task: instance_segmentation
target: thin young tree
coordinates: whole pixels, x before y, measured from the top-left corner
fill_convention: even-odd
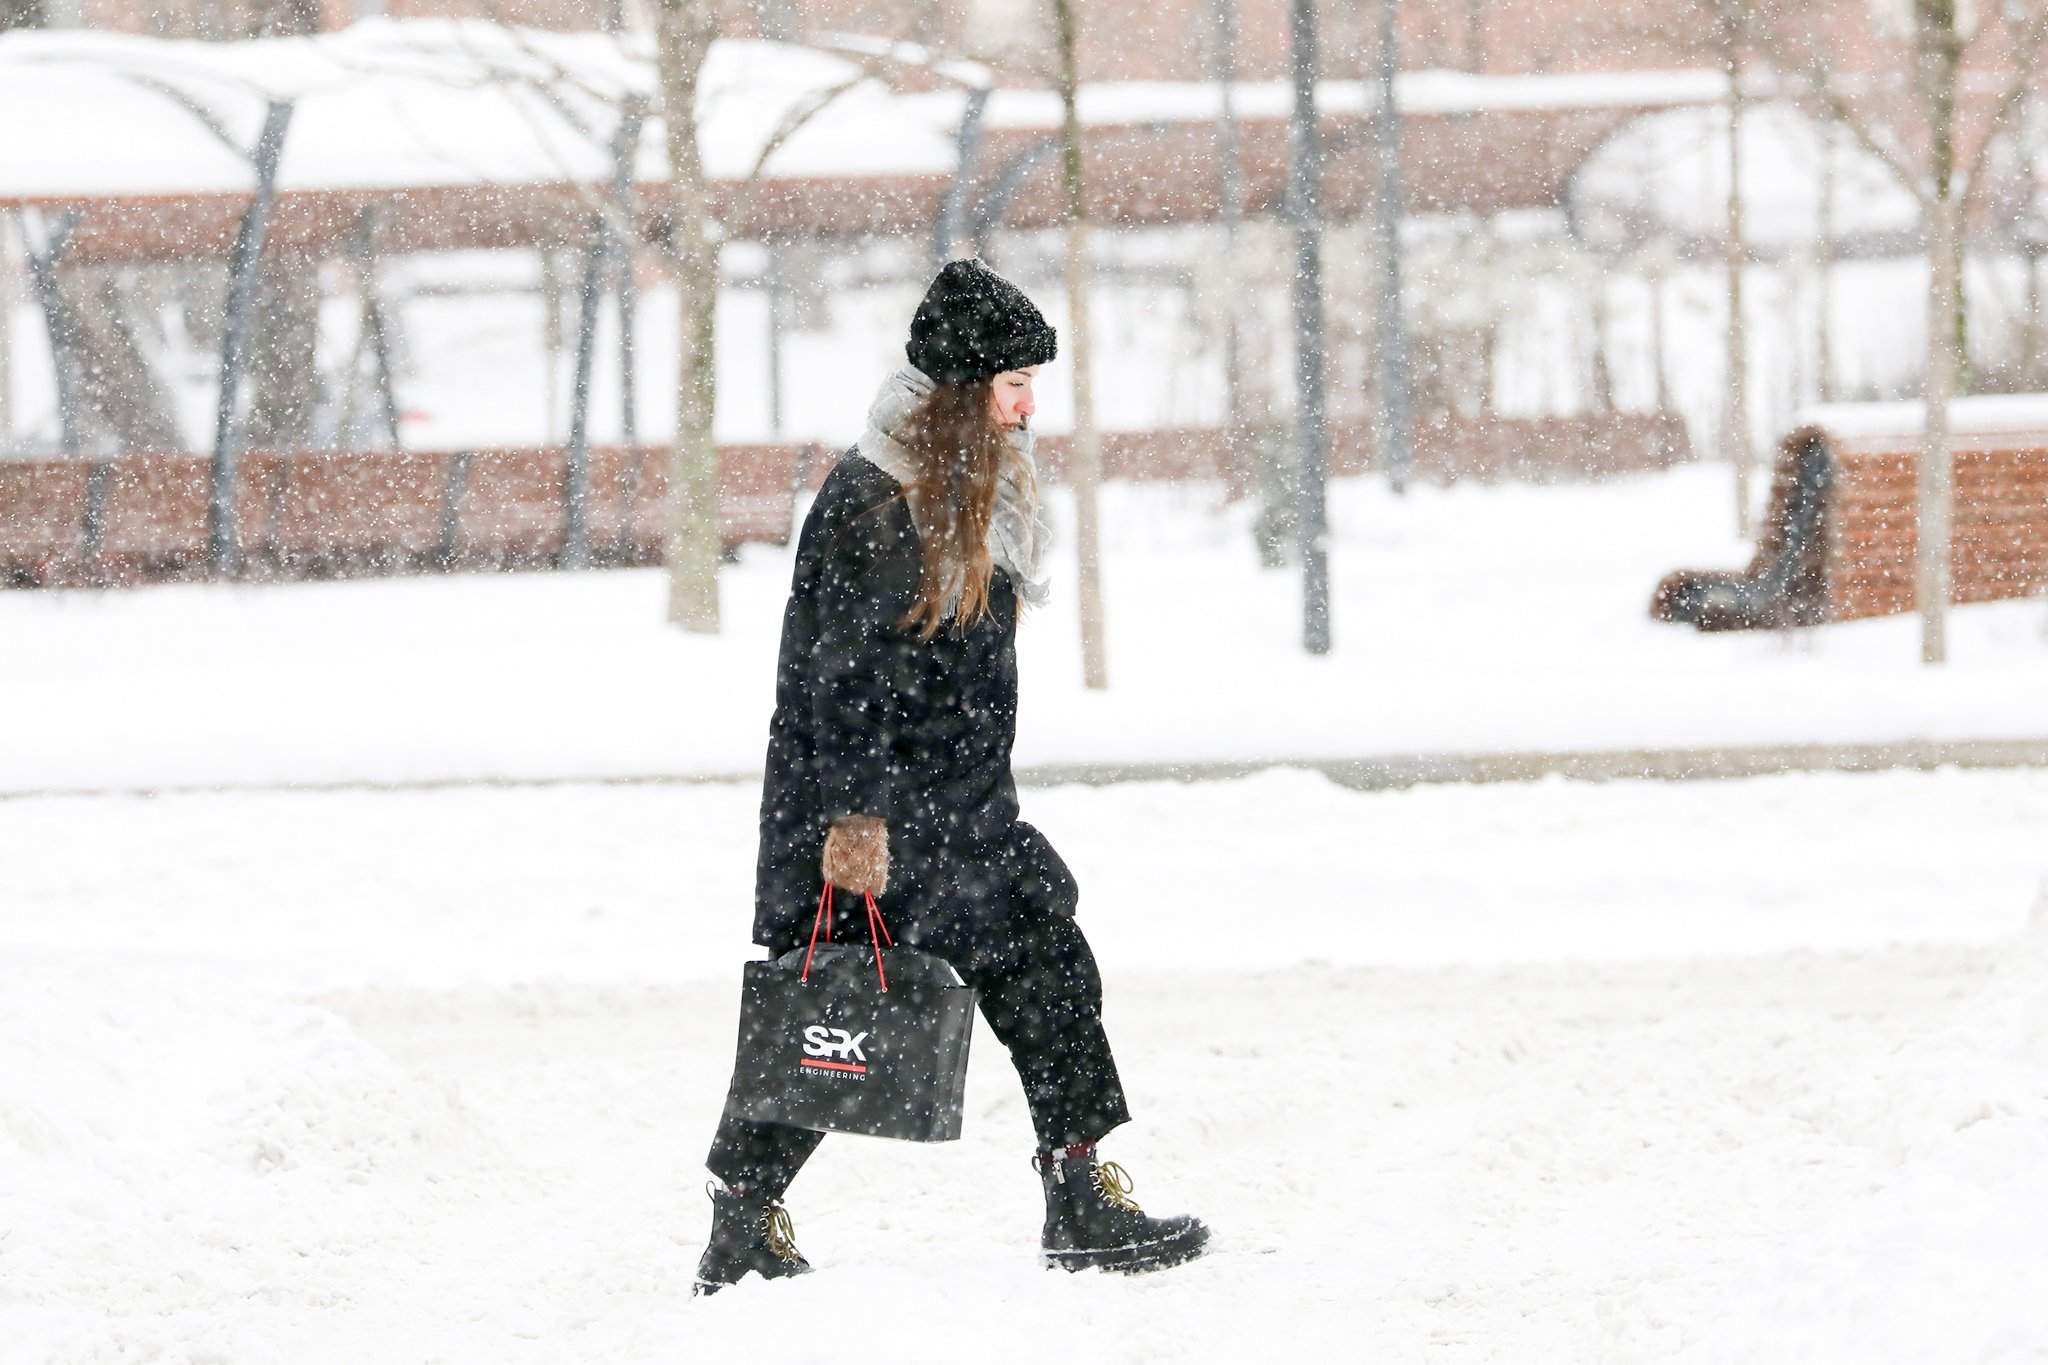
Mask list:
[[[1236,91],[1238,56],[1237,0],[1207,0],[1208,57],[1211,75],[1218,89],[1219,110],[1216,130],[1219,214],[1226,268],[1218,274],[1227,276],[1240,251],[1245,196]],[[1235,278],[1225,278],[1222,311],[1225,414],[1223,476],[1229,500],[1249,495],[1261,480],[1253,464],[1263,457],[1254,449],[1243,372],[1244,292]]]
[[[1905,47],[1912,57],[1908,82],[1862,79],[1855,97],[1840,73],[1831,30],[1812,28],[1774,38],[1780,65],[1800,78],[1805,94],[1835,118],[1863,147],[1886,163],[1920,202],[1929,267],[1928,280],[1923,426],[1916,481],[1916,587],[1923,663],[1945,663],[1952,574],[1953,474],[1949,404],[1968,390],[1967,321],[1963,283],[1964,223],[1987,177],[1980,174],[1995,136],[2022,107],[2048,27],[2048,7],[2035,0],[2012,0],[1996,8],[1963,0],[1873,0],[1871,18],[1880,38]],[[1966,124],[1966,94],[1986,76],[2001,87],[1986,113]],[[1966,138],[1975,139],[1974,155],[1964,162]],[[1917,144],[1923,151],[1918,159],[1904,149]]]
[[[679,296],[681,346],[676,381],[676,418],[669,465],[669,519],[665,555],[669,578],[668,621],[689,631],[716,632],[719,627],[718,569],[721,547],[717,500],[717,455],[713,434],[716,389],[715,356],[718,249],[713,238],[708,188],[698,147],[697,97],[701,72],[718,29],[715,0],[657,0],[657,74],[670,172],[668,253]]]
[[[1090,372],[1092,337],[1089,306],[1090,262],[1081,126],[1078,108],[1077,36],[1073,0],[1052,0],[1057,56],[1057,86],[1062,108],[1062,174],[1067,218],[1064,263],[1065,286],[1069,304],[1069,349],[1074,396],[1074,425],[1068,471],[1075,498],[1077,515],[1078,582],[1084,683],[1091,690],[1108,687],[1101,575],[1099,496],[1101,457]]]
[[[1743,225],[1742,138],[1745,97],[1743,82],[1749,10],[1740,0],[1712,0],[1714,48],[1727,84],[1728,177],[1723,248],[1727,301],[1725,329],[1725,407],[1721,435],[1722,452],[1735,471],[1738,534],[1747,539],[1752,529],[1754,454],[1749,422],[1748,373],[1744,281],[1748,256]]]
[[[319,260],[298,252],[266,253],[258,262],[258,283],[246,365],[251,388],[243,442],[248,449],[287,449],[301,447],[311,442],[322,395],[318,351],[320,309],[323,297]],[[257,0],[249,17],[245,36],[302,37],[319,33],[322,15],[318,0]]]
[[[1748,351],[1743,294],[1748,256],[1742,213],[1741,131],[1745,108],[1744,71],[1785,0],[1685,0],[1685,23],[1647,25],[1635,17],[1588,19],[1586,31],[1599,42],[1651,46],[1678,62],[1711,64],[1726,81],[1728,184],[1723,206],[1722,260],[1726,305],[1722,335],[1723,383],[1719,441],[1722,457],[1735,475],[1736,530],[1745,537],[1751,533],[1755,455],[1748,420]]]

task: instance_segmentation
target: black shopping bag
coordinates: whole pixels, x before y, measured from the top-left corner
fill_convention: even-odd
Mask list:
[[[742,1119],[924,1142],[953,1141],[961,1134],[964,1087],[976,997],[945,961],[911,948],[882,948],[890,941],[872,896],[866,898],[873,948],[817,943],[817,932],[830,908],[831,887],[825,888],[810,947],[745,966],[735,1069],[724,1112]]]

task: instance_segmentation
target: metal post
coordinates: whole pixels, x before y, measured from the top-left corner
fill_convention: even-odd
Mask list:
[[[43,313],[51,348],[56,382],[62,450],[69,455],[76,455],[82,448],[78,399],[74,369],[75,362],[76,324],[59,288],[57,270],[72,241],[79,219],[77,210],[63,212],[47,229],[41,246],[31,237],[27,212],[16,220],[32,284]]]
[[[1326,655],[1331,649],[1326,531],[1327,434],[1324,401],[1325,367],[1321,269],[1320,150],[1316,104],[1316,22],[1314,0],[1291,0],[1293,107],[1290,119],[1289,203],[1295,230],[1295,265],[1292,294],[1295,329],[1296,429],[1298,464],[1294,478],[1303,569],[1304,609],[1304,646],[1311,655]]]
[[[1394,88],[1399,56],[1395,15],[1399,0],[1378,0],[1378,104],[1372,126],[1378,167],[1373,222],[1378,270],[1377,306],[1374,333],[1379,401],[1374,423],[1392,491],[1404,493],[1412,465],[1412,433],[1409,366],[1403,300],[1400,225],[1404,209],[1404,191],[1400,163],[1400,123]]]
[[[789,42],[797,38],[799,30],[797,7],[793,0],[764,0],[753,7],[760,24],[761,36],[768,41]]]
[[[635,274],[635,252],[640,240],[633,174],[639,137],[646,112],[645,102],[638,95],[630,97],[623,111],[615,150],[612,202],[618,219],[613,240],[620,330],[621,442],[625,455],[621,481],[621,520],[615,543],[615,558],[621,563],[630,561],[639,481],[639,447],[637,420],[637,284]]]
[[[585,248],[571,402],[571,424],[566,451],[565,494],[565,537],[560,561],[566,568],[582,568],[588,565],[589,438],[589,413],[597,318],[602,293],[601,282],[606,251],[606,228],[602,217],[593,220]]]
[[[446,472],[441,513],[441,532],[437,555],[438,566],[445,571],[453,568],[461,548],[461,517],[467,489],[469,466],[474,452],[460,449],[451,455]]]
[[[561,560],[564,567],[583,568],[589,564],[589,513],[590,471],[589,413],[594,362],[597,318],[604,291],[604,279],[614,254],[613,237],[608,214],[618,214],[633,222],[632,167],[645,108],[636,98],[624,106],[612,143],[613,171],[609,210],[594,216],[586,244],[572,394],[571,426],[566,454],[565,495],[565,537]],[[621,296],[622,349],[631,347],[631,313]],[[632,425],[633,394],[629,386],[625,393],[626,424]],[[629,362],[622,364],[622,377],[630,387],[632,368]]]
[[[270,103],[253,158],[256,174],[256,197],[242,219],[229,260],[229,288],[216,414],[216,430],[209,509],[209,551],[214,573],[224,575],[234,572],[240,562],[235,495],[240,434],[235,421],[237,393],[245,365],[249,326],[282,145],[294,107],[288,102]]]
[[[1213,29],[1212,75],[1218,87],[1220,106],[1217,128],[1219,187],[1219,214],[1225,240],[1225,260],[1235,264],[1243,210],[1243,181],[1234,90],[1237,45],[1236,0],[1211,0],[1210,10]],[[1255,481],[1247,476],[1245,465],[1249,447],[1243,387],[1238,290],[1232,281],[1225,286],[1223,357],[1226,407],[1225,445],[1226,475],[1232,496],[1249,491]]]
[[[621,393],[621,437],[623,445],[630,449],[638,445],[637,416],[636,342],[637,292],[631,247],[623,247],[618,254],[617,265],[618,270],[617,285],[620,332],[619,350]]]
[[[57,392],[62,454],[76,458],[83,446],[76,373],[77,322],[62,294],[57,271],[80,221],[77,210],[63,212],[47,230],[40,250],[31,238],[26,214],[16,220],[34,290],[42,310],[49,339]],[[82,562],[88,577],[98,578],[105,526],[105,510],[112,479],[112,459],[96,458],[88,474],[80,531]]]
[[[379,211],[373,207],[364,210],[360,216],[357,231],[351,243],[361,297],[362,324],[371,348],[381,412],[394,451],[403,449],[390,353],[388,330],[382,307],[374,286],[375,239],[379,224]]]
[[[1016,152],[996,175],[988,190],[977,199],[971,214],[972,248],[985,259],[991,259],[989,245],[995,231],[1001,227],[1011,202],[1042,160],[1061,151],[1061,141],[1055,137],[1047,137]]]
[[[961,122],[956,131],[956,172],[946,191],[937,221],[934,251],[937,263],[943,265],[966,234],[967,222],[967,194],[983,136],[985,112],[991,90],[986,86],[969,88]]]

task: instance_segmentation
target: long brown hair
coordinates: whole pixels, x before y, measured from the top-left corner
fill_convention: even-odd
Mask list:
[[[930,640],[946,621],[949,609],[959,631],[987,616],[993,565],[988,540],[1001,474],[1010,454],[1007,436],[992,414],[992,378],[964,384],[941,384],[912,412],[895,435],[916,461],[917,477],[904,491],[911,502],[923,547],[917,598],[898,626],[917,630],[920,638]]]

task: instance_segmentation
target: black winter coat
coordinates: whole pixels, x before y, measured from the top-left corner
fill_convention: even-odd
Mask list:
[[[1066,866],[1040,832],[1020,820],[1011,763],[1018,699],[1015,645],[1019,599],[1004,569],[993,573],[989,615],[961,634],[949,623],[928,641],[897,625],[911,609],[919,581],[921,546],[897,481],[856,452],[848,452],[829,474],[801,530],[781,641],[760,821],[754,939],[777,952],[807,941],[822,886],[821,857],[831,821],[847,814],[879,816],[888,824],[891,864],[888,890],[877,901],[896,940],[920,945],[964,968],[1002,955],[1032,918],[1073,915],[1079,892]],[[860,898],[837,896],[842,939],[867,937]]]

